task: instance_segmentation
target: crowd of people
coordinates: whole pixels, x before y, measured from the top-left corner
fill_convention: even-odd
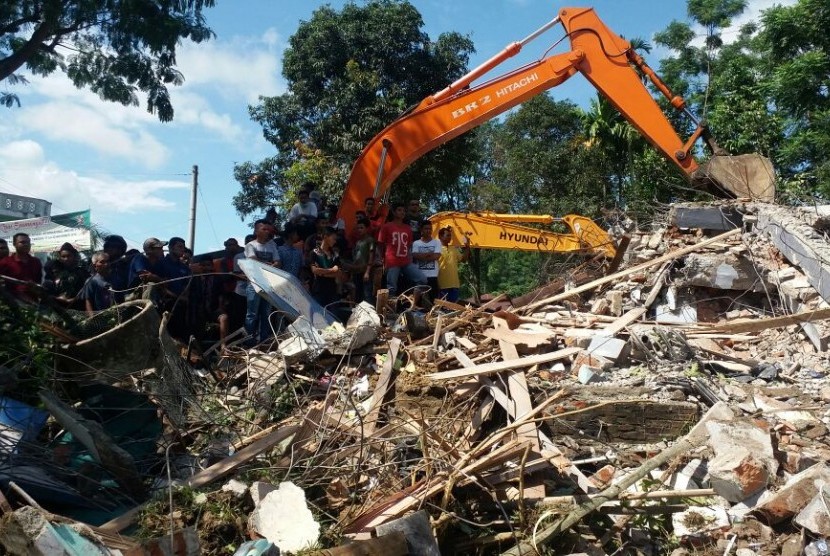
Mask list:
[[[434,232],[431,222],[422,215],[419,200],[392,204],[386,218],[373,197],[366,198],[364,209],[356,212],[348,235],[344,219],[338,217],[338,205],[329,204],[307,183],[281,224],[273,208],[253,224],[253,231],[241,244],[234,238],[226,239],[222,255],[209,254],[194,256],[183,238],[175,237],[165,241],[152,237],[145,240],[141,250],[128,250],[126,241],[119,235],[106,236],[102,248],[83,261],[74,246],[66,242],[45,264],[31,254],[31,241],[27,233],[14,234],[12,249],[0,238],[0,271],[10,292],[23,300],[36,301],[46,295],[67,308],[94,314],[124,301],[140,297],[152,300],[160,312],[169,312],[168,331],[180,341],[203,340],[214,328],[221,342],[243,325],[254,344],[274,336],[273,309],[239,268],[240,259],[252,259],[277,268],[295,277],[316,301],[341,317],[355,304],[374,299],[377,290],[384,286],[392,297],[412,287],[420,296],[458,301],[460,285],[458,267],[469,255],[469,246],[451,247],[452,231],[448,228]]]

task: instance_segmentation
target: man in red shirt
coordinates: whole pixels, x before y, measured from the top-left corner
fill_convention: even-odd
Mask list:
[[[30,282],[40,286],[42,280],[42,264],[40,260],[30,254],[31,250],[31,243],[29,235],[24,233],[18,233],[13,236],[14,253],[0,260],[0,274],[23,281]],[[23,299],[32,300],[30,293],[32,285],[16,283],[8,284],[8,288],[17,296]]]
[[[402,272],[407,279],[415,285],[426,285],[427,281],[423,274],[412,260],[411,247],[413,240],[412,228],[403,220],[406,216],[406,209],[404,203],[394,203],[393,208],[393,220],[384,224],[380,231],[378,239],[379,248],[378,252],[384,253],[384,265],[386,272],[386,281],[390,296],[396,294],[399,277]]]

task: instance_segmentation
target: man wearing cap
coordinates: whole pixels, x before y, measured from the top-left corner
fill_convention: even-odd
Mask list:
[[[128,279],[128,287],[135,288],[143,284],[161,282],[164,274],[163,267],[164,247],[168,243],[152,237],[145,240],[143,244],[143,254],[138,254],[133,257],[130,265]]]

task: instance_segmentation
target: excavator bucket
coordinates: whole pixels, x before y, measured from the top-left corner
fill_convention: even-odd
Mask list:
[[[775,197],[775,175],[771,160],[756,153],[740,155],[715,155],[697,170],[692,177],[692,181],[695,186],[720,195],[726,194],[731,197],[740,198],[748,198],[755,201],[773,202]]]

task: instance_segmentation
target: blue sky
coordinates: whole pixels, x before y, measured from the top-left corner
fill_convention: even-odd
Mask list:
[[[261,128],[250,120],[247,108],[261,95],[279,95],[287,90],[281,74],[282,52],[301,20],[309,20],[314,10],[327,2],[288,0],[217,0],[217,6],[206,13],[217,38],[201,45],[183,44],[177,58],[186,83],[172,91],[176,120],[163,124],[140,107],[127,107],[101,101],[96,95],[73,87],[64,76],[31,77],[28,85],[11,88],[21,99],[22,107],[0,110],[0,191],[42,198],[53,202],[52,214],[91,209],[93,222],[107,231],[124,235],[131,244],[138,245],[147,237],[189,236],[191,167],[198,164],[200,189],[197,204],[196,252],[218,249],[226,237],[242,238],[249,230],[230,203],[238,187],[232,176],[233,164],[247,160],[258,161],[273,153],[273,149],[262,137]],[[561,7],[546,0],[507,0],[480,2],[465,0],[412,0],[423,16],[426,32],[433,38],[448,30],[470,35],[477,49],[470,66],[478,65],[511,42],[522,39],[554,17]],[[650,39],[654,33],[665,28],[673,19],[686,20],[686,0],[594,0],[593,7],[608,26],[622,36]],[[527,46],[521,55],[501,66],[492,76],[536,58],[563,35],[558,26]],[[552,91],[553,96],[586,105],[594,93],[582,77],[578,76]],[[750,7],[739,23],[758,17],[759,12],[773,4],[773,0],[749,0]],[[780,0],[774,3],[793,4],[794,0]],[[338,9],[344,2],[328,2]]]

